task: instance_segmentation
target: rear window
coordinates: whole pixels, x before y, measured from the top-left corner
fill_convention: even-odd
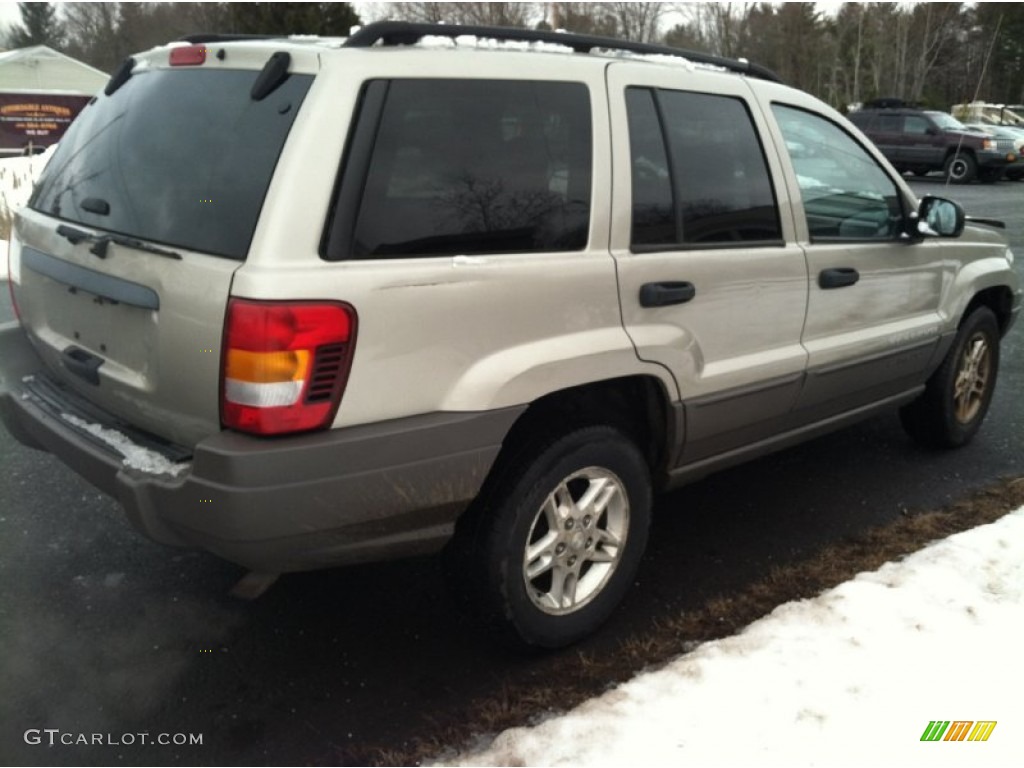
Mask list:
[[[138,72],[110,97],[102,95],[81,113],[62,140],[29,202],[32,209],[61,219],[146,240],[240,260],[245,258],[269,183],[285,139],[313,77],[294,74],[262,101],[251,100],[250,89],[260,72],[244,70],[153,70]]]

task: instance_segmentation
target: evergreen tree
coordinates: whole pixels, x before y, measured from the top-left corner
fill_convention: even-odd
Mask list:
[[[22,22],[10,31],[9,42],[12,47],[17,48],[40,45],[48,45],[52,47],[61,47],[63,40],[63,33],[54,4],[47,2],[18,2]]]
[[[293,34],[331,36],[348,36],[352,26],[360,24],[360,18],[349,2],[270,3],[255,2],[251,3],[227,3],[227,13],[232,32],[246,34],[289,35]]]

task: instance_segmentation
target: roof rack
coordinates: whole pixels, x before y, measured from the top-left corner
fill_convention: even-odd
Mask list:
[[[231,42],[251,40],[260,40],[277,39],[283,36],[276,35],[242,34],[201,33],[197,34],[188,35],[178,38],[178,42],[185,42],[193,45],[222,42]]]
[[[918,109],[922,108],[920,102],[914,102],[895,97],[884,97],[874,99],[864,103],[862,109]]]
[[[379,43],[386,46],[413,45],[425,36],[438,36],[452,38],[467,35],[500,40],[553,43],[571,48],[578,53],[588,53],[594,49],[617,50],[649,55],[664,55],[684,58],[696,63],[713,65],[738,73],[769,81],[782,82],[773,71],[753,63],[660,45],[619,40],[614,38],[530,29],[451,24],[440,25],[391,21],[382,21],[369,24],[350,36],[344,45],[348,47],[369,47]]]

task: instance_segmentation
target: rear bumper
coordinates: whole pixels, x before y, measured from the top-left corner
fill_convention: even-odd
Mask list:
[[[87,422],[118,431],[117,421],[90,408],[48,380],[38,357],[20,328],[10,325],[0,329],[0,416],[12,435],[27,446],[50,451],[96,486],[118,499],[133,524],[148,536],[165,544],[198,546],[251,569],[268,572],[296,571],[438,551],[451,536],[458,515],[476,495],[521,407],[483,413],[437,413],[369,425],[285,438],[261,439],[223,431],[199,443],[176,477],[126,466],[124,456],[76,424]]]

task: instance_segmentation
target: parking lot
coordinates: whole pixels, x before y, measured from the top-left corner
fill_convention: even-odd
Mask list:
[[[0,691],[0,760],[7,764],[255,764],[358,763],[424,735],[449,720],[467,716],[469,702],[494,696],[505,686],[543,673],[536,661],[496,648],[453,610],[435,560],[424,559],[283,577],[265,596],[253,602],[239,602],[227,594],[244,572],[205,553],[164,549],[132,531],[115,502],[96,491],[51,456],[22,448],[0,427]],[[651,544],[633,592],[603,633],[555,656],[567,665],[577,664],[581,653],[610,653],[630,638],[640,637],[664,612],[686,610],[841,538],[916,511],[944,506],[1004,477],[1024,475],[1024,333],[1019,326],[1004,343],[1000,381],[987,422],[976,442],[959,452],[937,453],[918,448],[906,438],[893,414],[717,475],[659,499]],[[938,175],[912,182],[918,194],[944,195],[960,201],[970,214],[1006,220],[1019,271],[1024,271],[1024,182],[948,187]],[[3,285],[0,323],[13,318]],[[81,744],[82,735],[103,734],[108,744]],[[202,744],[173,743],[200,733]],[[46,730],[60,732],[53,746]],[[38,730],[40,744],[24,737]]]

